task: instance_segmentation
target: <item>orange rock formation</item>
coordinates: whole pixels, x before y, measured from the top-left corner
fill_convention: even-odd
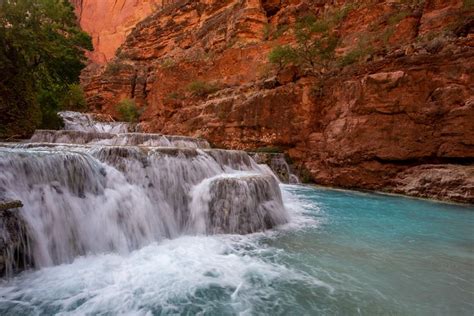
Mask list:
[[[143,110],[142,125],[148,131],[204,137],[219,147],[253,150],[262,147],[278,147],[290,156],[303,175],[320,184],[351,188],[378,190],[457,201],[474,202],[474,120],[473,75],[474,57],[473,10],[461,0],[429,0],[407,4],[395,1],[293,0],[289,1],[259,0],[179,0],[156,11],[134,27],[127,23],[98,21],[103,12],[86,12],[98,7],[91,4],[82,6],[81,22],[85,29],[102,39],[111,25],[122,31],[108,44],[96,44],[97,52],[110,59],[112,47],[120,42],[129,29],[133,29],[106,68],[89,67],[84,73],[83,82],[92,111],[115,115],[115,104],[124,98],[133,98]],[[346,13],[337,29],[340,39],[337,51],[341,55],[356,49],[367,49],[366,57],[358,62],[327,70],[323,80],[318,80],[292,67],[278,72],[268,62],[268,53],[278,43],[295,43],[290,28],[299,17],[311,12],[318,16],[346,7]],[[136,14],[127,9],[122,21],[134,21],[152,6],[143,4]],[[187,86],[193,82],[210,86],[213,93],[197,95]]]

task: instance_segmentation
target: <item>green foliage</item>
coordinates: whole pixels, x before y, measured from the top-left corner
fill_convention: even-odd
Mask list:
[[[183,100],[184,99],[184,95],[177,91],[175,91],[170,93],[164,98],[164,102],[175,101]]]
[[[263,30],[263,40],[268,40],[270,39],[271,31],[272,33],[272,28],[271,24],[268,23],[264,25]]]
[[[7,137],[13,135],[21,137],[27,136],[36,128],[42,124],[48,126],[55,125],[49,122],[56,120],[52,114],[59,110],[61,97],[67,90],[69,84],[77,83],[80,72],[85,65],[86,59],[83,50],[92,49],[91,38],[78,27],[72,5],[66,0],[10,0],[0,2],[0,74],[0,123],[2,127],[0,137]]]
[[[463,9],[474,9],[474,0],[464,0],[463,3]]]
[[[392,15],[388,18],[387,23],[390,26],[396,25],[397,24],[407,17],[409,14],[409,12],[407,11],[401,11],[394,14]]]
[[[341,66],[346,66],[362,61],[364,58],[373,53],[373,47],[368,44],[363,44],[362,45],[360,41],[359,44],[356,48],[349,52],[341,58],[340,63]]]
[[[305,184],[312,183],[313,183],[313,178],[310,172],[304,167],[300,167],[298,171],[299,171],[298,174],[300,181]]]
[[[349,14],[355,8],[355,4],[351,3],[348,3],[340,9],[333,13],[332,21],[336,24],[342,22]]]
[[[83,112],[87,110],[87,105],[83,89],[79,84],[71,84],[68,86],[68,90],[65,94],[61,103],[61,108],[65,110],[77,111],[78,112]]]
[[[275,47],[274,47],[272,51],[270,52],[268,57],[270,62],[273,64],[277,65],[280,69],[286,66],[291,63],[294,63],[298,62],[299,58],[297,51],[295,49],[288,45],[284,45],[284,46],[279,45]]]
[[[141,115],[141,112],[134,101],[130,99],[123,99],[116,105],[116,109],[119,114],[122,121],[130,122],[134,123],[138,121]]]
[[[167,58],[163,60],[160,65],[162,69],[168,69],[173,68],[176,64],[176,62],[171,58]]]
[[[464,0],[462,4],[462,9],[466,11],[469,10],[474,10],[474,0]]]
[[[277,39],[283,35],[289,28],[290,27],[286,24],[281,24],[279,25],[278,25],[276,30],[275,31],[273,35],[273,39]]]
[[[280,68],[284,67],[289,64],[294,64],[305,70],[309,70],[312,75],[321,76],[324,71],[335,59],[335,50],[339,41],[338,37],[333,30],[335,26],[343,20],[352,9],[352,7],[347,6],[342,9],[320,19],[311,14],[304,16],[298,20],[293,30],[296,40],[296,46],[276,46],[270,53],[268,57],[270,62]]]
[[[217,84],[211,83],[206,82],[197,80],[192,82],[187,86],[187,90],[191,92],[192,95],[200,97],[204,97],[215,92],[219,90],[219,88]]]
[[[382,33],[380,37],[383,42],[386,48],[387,46],[388,48],[390,39],[392,37],[395,32],[395,28],[392,26],[390,26]]]
[[[120,62],[114,61],[107,63],[107,65],[105,71],[106,74],[111,75],[116,75],[120,73],[121,71],[127,67],[128,66]]]
[[[171,92],[168,96],[169,99],[173,99],[175,100],[182,99],[183,97],[180,93],[176,92]]]
[[[261,153],[282,153],[283,151],[284,150],[280,147],[274,146],[268,146],[264,147],[260,147],[255,149],[254,152]]]
[[[42,115],[42,119],[39,127],[43,129],[60,129],[63,125],[62,121],[57,114],[58,111],[61,110],[61,87],[58,85],[52,85],[46,89],[44,88],[39,90],[37,95],[37,99],[41,110]]]

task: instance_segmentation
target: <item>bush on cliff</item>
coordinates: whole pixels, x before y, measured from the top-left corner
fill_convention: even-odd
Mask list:
[[[120,120],[133,123],[139,122],[138,121],[141,115],[141,112],[134,101],[130,99],[123,99],[116,105],[116,109],[120,116]]]
[[[205,82],[206,81],[201,81],[197,80],[192,82],[187,86],[187,90],[191,92],[192,95],[200,97],[204,97],[215,92],[219,90],[219,88],[217,84]]]
[[[314,15],[310,14],[299,19],[293,29],[293,33],[296,40],[296,45],[292,46],[288,45],[282,46],[277,46],[269,53],[269,61],[279,67],[279,70],[289,64],[293,64],[315,76],[320,76],[333,60],[335,56],[335,52],[339,39],[337,35],[332,30],[335,24],[340,22],[341,18],[337,15],[328,16],[322,19],[317,19]]]
[[[72,5],[67,0],[10,0],[0,2],[0,74],[0,134],[0,138],[17,137],[25,137],[32,133],[39,126],[51,126],[53,121],[58,121],[56,112],[60,109],[62,97],[68,90],[68,86],[78,82],[80,72],[85,65],[86,59],[84,53],[85,49],[92,49],[90,37],[79,29]]]

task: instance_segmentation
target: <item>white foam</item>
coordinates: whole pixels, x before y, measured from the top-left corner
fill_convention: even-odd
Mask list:
[[[0,287],[1,306],[8,302],[15,302],[16,311],[21,314],[41,314],[48,310],[64,315],[109,314],[148,315],[152,313],[178,314],[187,309],[202,313],[222,308],[231,313],[251,313],[254,306],[264,302],[265,298],[278,295],[276,290],[270,285],[275,282],[290,282],[303,283],[316,287],[325,287],[329,292],[333,290],[330,286],[314,278],[291,269],[282,264],[269,262],[262,259],[264,253],[277,251],[257,243],[260,237],[265,233],[245,236],[234,235],[226,236],[186,236],[151,244],[129,254],[104,254],[77,258],[72,264],[65,264],[25,273]],[[216,306],[221,301],[222,307]]]

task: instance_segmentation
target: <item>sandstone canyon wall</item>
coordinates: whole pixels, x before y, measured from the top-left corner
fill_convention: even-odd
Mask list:
[[[94,50],[89,56],[92,61],[96,63],[104,63],[113,58],[115,54],[116,49],[124,42],[126,37],[135,26],[139,22],[155,11],[166,5],[170,0],[71,0],[76,10],[79,22],[82,28],[91,35],[93,42]]]
[[[90,67],[83,73],[83,82],[91,110],[116,116],[115,105],[124,98],[132,98],[143,110],[141,124],[146,131],[204,137],[219,147],[252,150],[269,147],[286,152],[303,176],[319,184],[349,188],[379,190],[448,200],[474,203],[474,119],[473,74],[474,58],[473,11],[471,2],[461,0],[391,1],[223,0],[177,0],[157,9],[135,26],[119,20],[96,22],[105,11],[94,12],[102,1],[83,0],[79,10],[82,24],[85,29],[105,42],[95,43],[96,53],[106,56],[92,60],[109,60],[113,52],[102,47],[122,42],[104,38],[111,24],[123,36],[131,31],[106,67]],[[344,12],[335,31],[340,38],[337,50],[339,55],[357,54],[357,61],[326,69],[323,79],[314,78],[292,66],[279,71],[268,63],[268,53],[278,44],[295,43],[291,28],[297,19],[310,12],[319,17],[332,12]],[[152,2],[136,1],[132,9],[125,10],[133,22],[147,14]],[[193,86],[204,86],[206,93],[195,93]]]

